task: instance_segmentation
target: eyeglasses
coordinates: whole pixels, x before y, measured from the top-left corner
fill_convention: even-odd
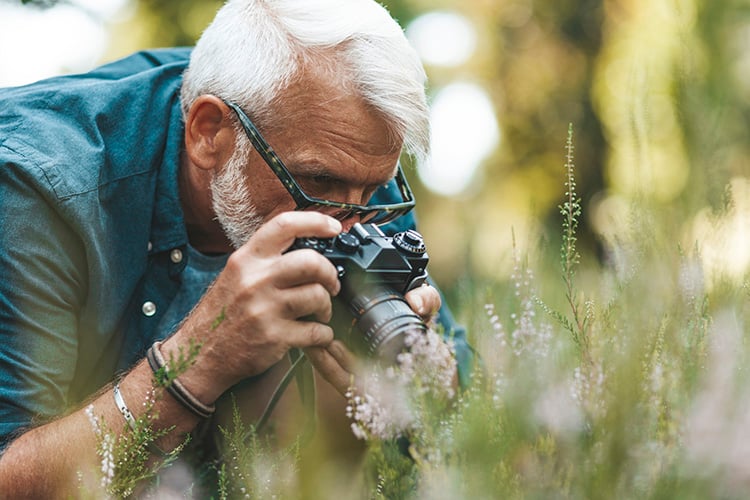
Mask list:
[[[362,223],[384,224],[398,217],[407,213],[414,208],[416,202],[399,163],[395,180],[402,201],[390,204],[362,205],[339,202],[312,197],[306,194],[295,180],[280,158],[262,136],[257,128],[237,104],[224,100],[225,104],[236,113],[247,136],[261,157],[279,179],[292,197],[296,204],[298,210],[316,210],[331,216],[339,220],[344,220],[357,215]]]

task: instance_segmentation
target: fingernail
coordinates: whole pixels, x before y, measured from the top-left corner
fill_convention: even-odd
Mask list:
[[[341,222],[336,219],[329,217],[328,219],[328,223],[331,229],[337,233],[341,232],[342,228]]]
[[[419,315],[423,315],[425,311],[424,310],[424,303],[420,296],[416,296],[412,298],[412,306],[413,304],[415,310]]]

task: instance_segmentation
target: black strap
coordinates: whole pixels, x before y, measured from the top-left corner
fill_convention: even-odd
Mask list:
[[[294,348],[289,351],[289,357],[291,365],[273,393],[256,426],[256,431],[260,432],[267,422],[274,409],[293,377],[295,378],[306,415],[306,424],[301,438],[304,443],[311,439],[317,427],[317,418],[315,410],[316,398],[316,389],[313,368],[308,359],[300,349]]]

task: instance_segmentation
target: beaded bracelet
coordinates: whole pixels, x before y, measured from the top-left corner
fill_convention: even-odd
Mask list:
[[[212,416],[215,411],[215,405],[206,405],[201,402],[175,378],[169,385],[165,388],[169,394],[185,408],[195,415],[201,418],[208,418]],[[150,366],[155,375],[165,366],[166,362],[160,350],[161,342],[157,341],[148,349],[146,357]]]

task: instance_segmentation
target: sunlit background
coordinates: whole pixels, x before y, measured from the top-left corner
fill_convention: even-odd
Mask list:
[[[655,205],[681,232],[685,249],[698,245],[708,276],[727,273],[740,277],[750,270],[750,8],[746,0],[460,0],[394,0],[385,2],[419,52],[428,71],[432,124],[432,155],[426,163],[408,174],[420,197],[417,216],[429,243],[432,273],[449,292],[468,282],[505,279],[512,268],[512,252],[555,251],[559,242],[558,206],[563,202],[564,147],[569,123],[573,125],[578,192],[583,201],[581,250],[595,262],[604,262],[618,235],[628,230],[630,208],[635,204]],[[221,3],[202,0],[171,2],[163,0],[69,0],[42,9],[44,3],[0,0],[0,85],[19,85],[60,73],[79,72],[142,48],[193,43]]]

